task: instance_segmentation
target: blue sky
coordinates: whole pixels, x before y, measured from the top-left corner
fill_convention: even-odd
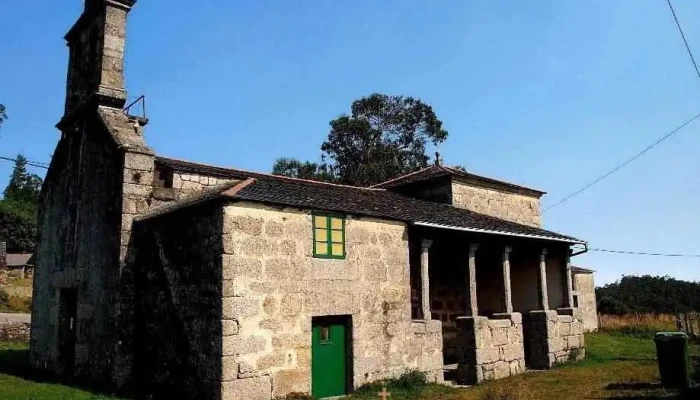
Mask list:
[[[140,0],[129,21],[126,73],[130,97],[146,94],[148,113],[147,141],[159,154],[210,163],[266,171],[280,155],[316,160],[330,120],[347,111],[353,99],[375,92],[416,96],[431,104],[451,134],[440,150],[448,164],[465,165],[469,170],[547,190],[543,205],[551,204],[613,167],[700,111],[700,80],[694,73],[665,0],[575,1],[424,1],[320,0],[308,1]],[[589,240],[591,247],[654,252],[699,253],[700,204],[700,121],[682,131],[633,164],[579,196],[544,214],[545,227]],[[82,11],[82,0],[5,1],[0,14],[0,102],[6,104],[10,118],[0,131],[0,157],[22,152],[31,160],[48,161],[60,133],[53,127],[62,115],[68,49],[61,38]],[[677,259],[590,253],[575,259],[576,264],[597,269],[597,283],[612,282],[624,274],[666,274],[684,279],[700,280],[700,259]],[[688,0],[673,1],[691,47],[700,58],[700,2]],[[6,186],[12,164],[1,162],[0,187]]]

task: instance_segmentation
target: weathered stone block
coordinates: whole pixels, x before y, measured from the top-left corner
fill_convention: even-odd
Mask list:
[[[491,320],[490,319],[489,324],[492,329],[506,328],[508,328],[512,325],[510,318],[506,319],[501,319]]]
[[[426,322],[426,333],[431,334],[442,333],[442,321],[438,320],[429,320],[427,321]]]
[[[222,317],[225,319],[239,319],[243,317],[248,317],[256,315],[261,311],[260,303],[258,300],[244,297],[230,297],[228,298],[223,298],[222,303]]]
[[[272,259],[265,260],[265,279],[276,281],[288,280],[291,276],[291,269],[290,260],[283,258],[276,258]]]
[[[239,324],[237,320],[222,320],[222,336],[238,335],[239,333]]]
[[[480,365],[483,364],[488,364],[493,363],[500,360],[501,357],[499,347],[490,347],[492,348],[478,349],[476,351],[476,364]]]
[[[262,376],[243,379],[239,379],[222,383],[222,399],[235,399],[258,400],[269,400],[272,396],[272,386],[270,376]]]
[[[300,393],[310,393],[310,387],[311,377],[308,371],[289,370],[287,371],[280,371],[274,374],[272,381],[273,385],[273,397],[283,396],[293,392]]]
[[[223,256],[223,279],[234,279],[249,278],[256,279],[261,277],[262,273],[262,263],[260,259],[248,258],[241,256],[236,256],[225,254]]]
[[[580,346],[580,341],[579,336],[570,336],[566,338],[567,345],[566,343],[566,347],[568,348],[579,348]]]
[[[282,322],[276,319],[267,319],[260,321],[259,326],[262,329],[271,330],[269,331],[276,332],[282,330]]]
[[[426,325],[424,322],[420,322],[412,321],[410,325],[411,331],[412,333],[417,334],[425,334],[426,332]]]
[[[239,367],[236,361],[236,357],[232,356],[222,356],[222,375],[221,377],[222,381],[229,381],[237,379],[237,375]]]
[[[272,368],[283,368],[286,364],[286,352],[275,352],[273,353],[264,355],[259,358],[257,362],[257,366],[259,370],[266,370]]]
[[[494,379],[501,379],[510,376],[510,371],[511,371],[509,362],[501,361],[499,361],[494,364]]]
[[[222,297],[244,297],[249,295],[249,287],[244,283],[239,281],[233,280],[222,280]]]
[[[559,323],[562,324],[569,324],[573,322],[574,320],[572,316],[568,315],[559,315]]]
[[[263,301],[263,311],[268,315],[274,315],[277,313],[278,309],[278,302],[276,298],[271,296],[266,296],[264,300]]]
[[[549,351],[555,353],[561,351],[565,349],[565,343],[563,339],[558,337],[554,337],[556,338],[549,339],[547,340]]]
[[[297,367],[301,369],[311,369],[311,348],[298,348],[296,351],[296,356]]]
[[[225,224],[232,230],[234,234],[241,233],[253,236],[259,236],[262,234],[264,221],[262,218],[256,218],[238,215],[226,215]]]
[[[511,361],[518,360],[524,358],[524,348],[522,343],[514,343],[512,344],[508,344],[502,347],[501,348],[501,360],[510,362]]]
[[[139,154],[130,152],[125,154],[124,159],[124,168],[135,170],[148,171],[153,171],[154,167],[154,157],[151,155]],[[115,38],[106,38],[105,43],[106,47],[110,42],[110,40],[118,40]],[[121,39],[121,44],[123,47],[123,39]]]
[[[284,350],[288,350],[292,349],[299,348],[311,347],[311,336],[304,334],[283,334],[275,336],[272,340],[272,344],[275,349]]]
[[[247,337],[238,335],[236,336],[225,336],[222,340],[223,355],[228,356],[234,355],[249,354],[264,351],[266,347],[266,338],[259,336],[253,336]]]
[[[498,346],[507,344],[509,340],[508,337],[508,328],[494,328],[496,329],[492,329],[493,345]]]

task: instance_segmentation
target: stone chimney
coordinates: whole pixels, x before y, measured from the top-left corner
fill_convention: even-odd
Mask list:
[[[6,248],[7,250],[6,242],[0,242],[0,268],[4,268],[7,266],[6,261],[6,253],[7,255]]]
[[[70,50],[67,83],[65,112],[66,116],[88,103],[119,108],[123,107],[127,98],[125,88],[123,68],[126,32],[127,15],[137,0],[85,0],[84,11],[65,37]]]

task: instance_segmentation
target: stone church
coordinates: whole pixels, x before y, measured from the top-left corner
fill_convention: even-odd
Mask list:
[[[366,383],[418,369],[437,382],[479,383],[577,359],[584,355],[584,328],[595,329],[595,309],[588,308],[592,294],[592,271],[582,270],[580,288],[572,277],[571,257],[586,250],[586,242],[541,228],[540,199],[545,192],[438,165],[368,188],[329,184],[201,164],[158,156],[146,143],[146,120],[123,112],[126,96],[123,69],[127,16],[136,0],[86,0],[84,11],[65,37],[70,51],[64,115],[57,126],[61,132],[42,191],[31,335],[31,361],[34,366],[60,374],[164,398],[267,400],[297,391],[320,397],[343,395]]]

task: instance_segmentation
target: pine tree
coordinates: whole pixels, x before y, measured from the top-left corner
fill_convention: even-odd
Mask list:
[[[27,159],[23,156],[18,154],[9,184],[4,191],[4,197],[0,202],[0,241],[7,242],[7,250],[11,252],[29,252],[33,251],[36,239],[37,227],[37,213],[42,179],[38,176],[27,171]]]

